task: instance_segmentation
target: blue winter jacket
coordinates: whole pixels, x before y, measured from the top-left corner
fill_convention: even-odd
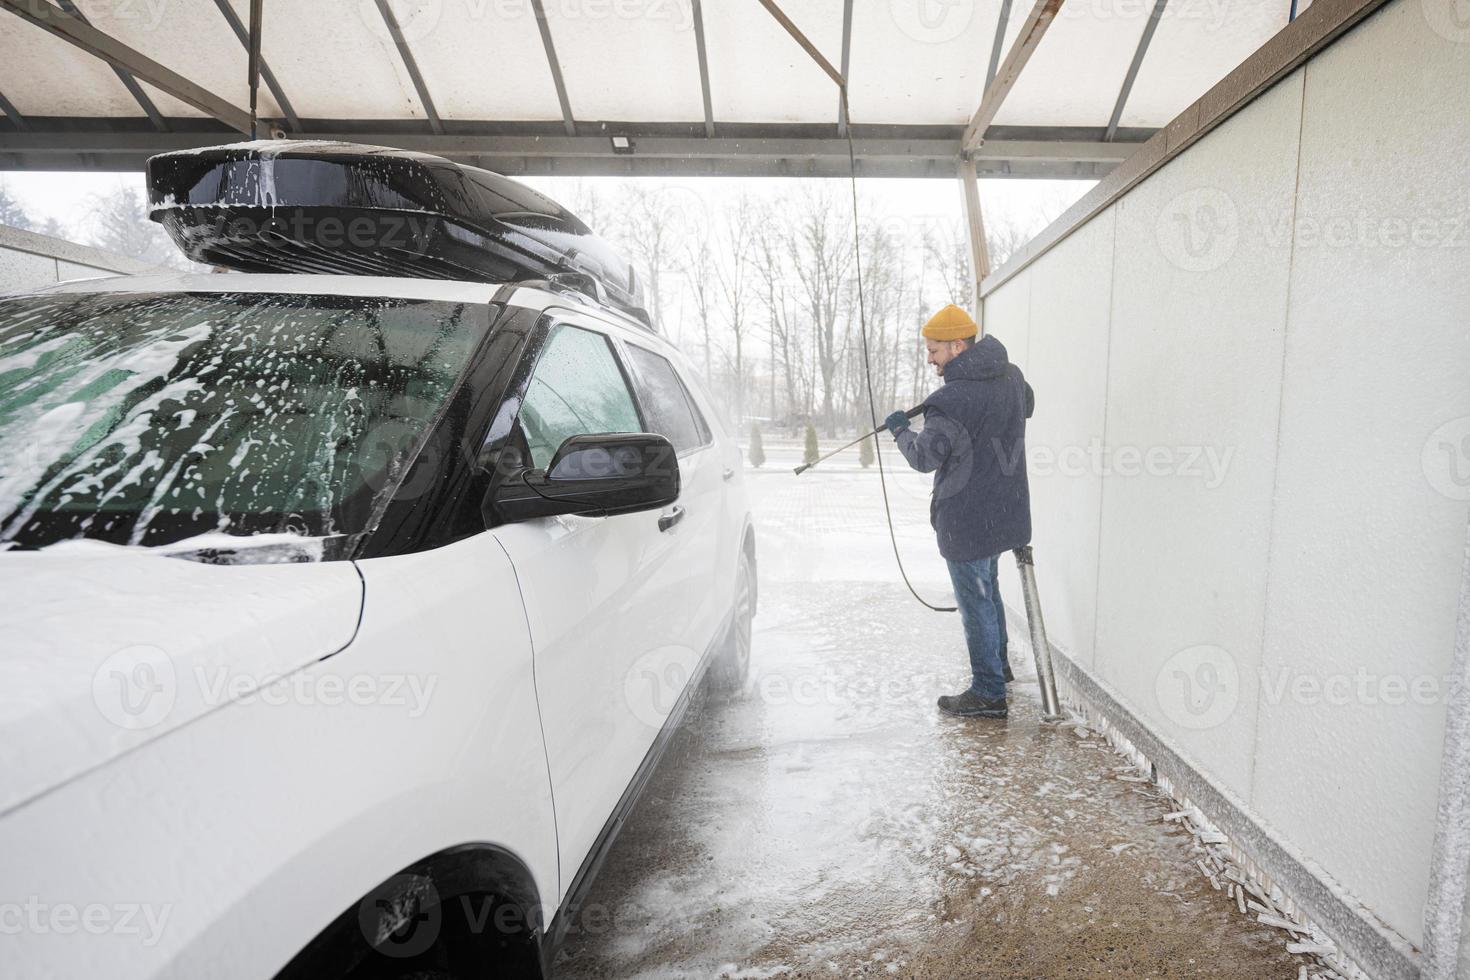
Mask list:
[[[1031,523],[1024,436],[1025,422],[1034,409],[1034,394],[1019,368],[1009,363],[1006,350],[999,340],[987,335],[945,365],[944,384],[924,401],[924,430],[903,429],[897,436],[898,447],[912,467],[921,472],[936,472],[930,513],[942,557],[954,561],[967,561],[1000,554],[1031,542]]]

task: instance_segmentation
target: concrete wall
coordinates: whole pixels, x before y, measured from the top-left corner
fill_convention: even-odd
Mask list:
[[[149,272],[153,267],[106,252],[48,236],[0,225],[0,293],[22,291],[65,280],[111,275]]]
[[[1433,0],[1398,0],[1381,9],[985,297],[985,328],[1004,341],[1037,390],[1037,412],[1029,431],[1038,576],[1052,641],[1290,851],[1409,944],[1421,945],[1470,489],[1470,31],[1436,19]]]

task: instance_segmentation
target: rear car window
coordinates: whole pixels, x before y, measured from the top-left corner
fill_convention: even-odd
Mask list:
[[[708,444],[710,440],[709,427],[690,398],[673,365],[664,357],[642,348],[630,345],[630,356],[636,373],[640,399],[652,431],[665,436],[680,453]]]
[[[0,301],[0,547],[38,547],[79,536],[132,545],[167,544],[211,531],[245,534],[279,531],[319,537],[365,532],[379,500],[394,489],[490,327],[489,309],[481,305],[367,297],[249,293],[91,293],[20,296]]]

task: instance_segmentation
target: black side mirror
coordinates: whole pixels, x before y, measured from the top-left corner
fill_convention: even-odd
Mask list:
[[[507,474],[492,491],[485,508],[487,521],[493,525],[567,514],[610,516],[661,508],[677,500],[681,485],[676,451],[664,436],[648,433],[583,435],[570,437],[560,446],[546,470],[523,469]]]

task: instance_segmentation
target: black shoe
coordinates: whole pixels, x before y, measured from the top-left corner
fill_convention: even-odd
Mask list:
[[[938,700],[939,709],[949,714],[965,717],[981,717],[1002,719],[1006,718],[1008,713],[1007,702],[1004,698],[996,699],[981,698],[972,691],[968,690],[956,696],[941,696]]]

